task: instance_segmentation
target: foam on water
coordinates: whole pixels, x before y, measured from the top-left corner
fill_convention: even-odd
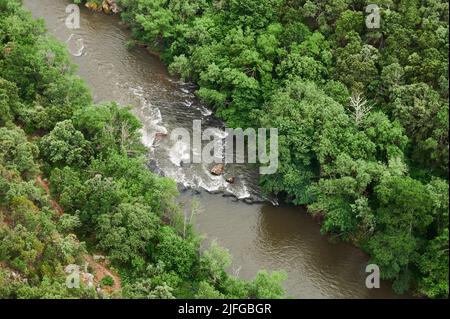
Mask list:
[[[189,161],[190,157],[190,151],[189,153],[190,147],[186,144],[182,142],[184,141],[179,140],[175,142],[175,143],[169,151],[169,158],[172,163],[177,166],[180,167],[183,162]]]

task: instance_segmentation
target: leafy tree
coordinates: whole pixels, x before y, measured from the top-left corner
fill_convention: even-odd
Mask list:
[[[0,125],[3,126],[11,122],[14,118],[14,114],[17,114],[20,108],[23,107],[19,102],[18,94],[17,92],[17,88],[14,83],[8,81],[0,77]]]
[[[422,164],[431,162],[431,168],[437,168],[448,173],[448,101],[444,102],[439,96],[439,94],[424,83],[400,86],[394,88],[393,97],[393,114],[405,128],[407,133],[413,141],[412,150],[412,158],[418,161]]]
[[[443,231],[442,235],[436,237],[428,243],[424,254],[419,259],[418,264],[423,275],[419,281],[419,291],[424,294],[432,298],[445,298],[448,294],[448,273],[449,275],[448,267],[449,263],[448,244],[448,228]]]
[[[73,120],[74,126],[82,132],[92,143],[93,148],[95,152],[107,156],[114,148],[118,152],[132,156],[141,155],[145,150],[140,142],[141,138],[140,131],[142,125],[136,117],[131,113],[129,108],[121,107],[114,103],[97,105],[85,108],[75,114]]]
[[[167,271],[173,270],[183,278],[191,278],[195,274],[194,270],[198,263],[198,247],[196,241],[187,241],[175,233],[172,228],[166,227],[162,227],[159,232],[158,242],[152,250],[154,251],[153,255],[155,259],[161,261]]]
[[[250,283],[249,288],[249,297],[257,299],[273,299],[277,298],[284,293],[283,289],[280,284],[280,283],[286,279],[286,275],[283,273],[276,272],[269,274],[265,271],[259,271],[255,279]]]
[[[0,163],[10,169],[16,170],[26,178],[32,177],[38,170],[36,163],[34,161],[38,154],[38,148],[34,144],[29,142],[25,134],[20,128],[14,127],[11,129],[4,127],[0,127]]]
[[[86,140],[81,132],[76,130],[73,125],[71,120],[65,120],[65,121],[58,123],[51,132],[40,140],[39,145],[41,156],[44,160],[54,167],[62,167],[66,165],[72,165],[82,167],[86,165],[89,156],[91,152],[90,147],[90,142]]]
[[[120,263],[130,263],[134,265],[141,265],[145,263],[147,246],[156,236],[158,221],[159,220],[155,214],[151,212],[151,208],[138,204],[130,204],[124,203],[119,205],[115,211],[99,216],[97,222],[97,233],[98,247],[103,251],[109,252],[111,259]]]
[[[398,291],[403,291],[409,288],[411,277],[409,265],[417,258],[417,253],[420,246],[420,236],[426,235],[427,227],[432,223],[433,219],[431,214],[432,206],[430,195],[425,186],[420,182],[409,177],[387,177],[375,189],[376,194],[379,201],[379,206],[377,210],[377,227],[374,235],[367,244],[368,249],[371,254],[373,262],[380,266],[382,277],[396,280],[393,287]]]

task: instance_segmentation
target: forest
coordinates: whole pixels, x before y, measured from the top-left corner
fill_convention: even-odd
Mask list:
[[[93,105],[91,94],[85,83],[75,75],[75,67],[70,63],[65,47],[47,34],[43,22],[33,20],[30,13],[24,10],[19,1],[0,0],[0,298],[138,298],[163,299],[186,298],[278,298],[285,295],[281,283],[285,277],[282,273],[259,272],[253,281],[243,281],[225,273],[231,259],[226,250],[213,243],[209,249],[200,251],[201,239],[186,222],[175,199],[178,194],[174,181],[151,173],[146,167],[146,150],[141,143],[139,130],[141,124],[128,108],[112,103]],[[88,280],[81,280],[79,289],[71,289],[67,282],[67,265],[79,265],[82,269],[86,263],[87,267],[81,274],[86,275],[100,269],[109,274],[101,278],[94,278],[94,283],[103,287],[100,295]],[[91,256],[97,253],[107,254],[110,264],[106,269]]]
[[[198,85],[197,96],[231,127],[277,127],[280,133],[280,166],[276,174],[261,176],[263,189],[294,205],[306,205],[310,213],[322,219],[322,231],[358,245],[371,256],[371,261],[380,266],[382,278],[392,280],[394,290],[399,293],[411,290],[431,298],[448,296],[448,207],[449,115],[448,93],[449,5],[446,0],[242,0],[118,0],[122,18],[130,27],[137,43],[147,45],[150,50],[161,53],[161,57],[173,73]],[[370,3],[380,7],[380,27],[375,29],[366,27],[366,7]]]
[[[303,206],[320,221],[322,233],[361,247],[380,268],[382,278],[390,281],[395,292],[435,298],[448,298],[449,254],[448,228],[449,200],[448,168],[449,154],[448,49],[449,3],[442,0],[117,0],[122,20],[131,28],[134,39],[130,44],[146,45],[151,52],[158,52],[173,74],[197,85],[196,95],[231,127],[275,127],[279,129],[280,163],[277,174],[260,176],[262,189],[291,205]],[[285,278],[284,273],[260,271],[253,281],[243,281],[226,273],[231,261],[225,250],[216,245],[205,251],[200,250],[201,241],[191,225],[186,225],[176,201],[178,195],[174,181],[156,175],[145,169],[146,151],[140,140],[140,123],[127,108],[113,103],[94,105],[87,85],[77,77],[63,46],[47,35],[42,22],[33,20],[17,1],[0,0],[0,298],[89,298],[97,296],[93,288],[66,289],[64,269],[65,265],[81,263],[92,252],[105,253],[122,279],[121,297],[130,298],[285,298],[281,284]],[[377,4],[380,9],[380,27],[375,29],[366,27],[367,4]]]

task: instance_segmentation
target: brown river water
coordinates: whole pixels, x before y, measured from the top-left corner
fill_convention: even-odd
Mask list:
[[[330,237],[321,235],[319,225],[302,207],[276,206],[259,196],[257,169],[248,165],[232,165],[226,168],[227,173],[237,177],[235,184],[228,184],[223,177],[213,177],[202,164],[181,165],[183,156],[179,145],[173,145],[166,139],[155,141],[155,133],[170,133],[171,129],[179,127],[192,128],[192,120],[202,120],[203,127],[217,127],[217,134],[221,134],[224,124],[196,100],[192,86],[168,74],[167,69],[159,59],[142,48],[127,49],[125,44],[130,38],[130,33],[117,17],[91,12],[81,7],[80,29],[71,30],[65,26],[67,0],[23,0],[25,5],[36,18],[44,18],[49,32],[66,44],[72,55],[72,62],[78,66],[78,74],[89,84],[96,102],[111,101],[133,105],[135,114],[144,122],[143,141],[148,146],[153,170],[177,180],[182,191],[180,200],[188,204],[194,197],[198,199],[200,213],[195,218],[196,229],[206,237],[206,243],[213,240],[229,250],[233,258],[233,264],[229,271],[243,278],[253,278],[260,269],[286,271],[288,278],[284,285],[289,295],[295,298],[397,298],[390,288],[390,283],[382,281],[380,289],[367,289],[365,285],[367,257],[361,250],[349,244],[331,241]]]

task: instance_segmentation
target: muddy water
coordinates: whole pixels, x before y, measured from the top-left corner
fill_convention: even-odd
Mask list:
[[[382,282],[380,289],[369,290],[365,286],[365,269],[368,259],[359,249],[343,243],[332,243],[328,237],[320,235],[318,224],[300,208],[274,206],[267,202],[260,202],[256,171],[254,167],[243,165],[232,165],[226,168],[227,173],[237,177],[235,184],[227,184],[224,177],[211,177],[206,166],[183,164],[183,148],[157,133],[170,133],[174,128],[181,127],[192,130],[192,120],[201,119],[203,127],[215,127],[219,136],[225,124],[212,116],[210,111],[199,103],[195,98],[192,87],[169,75],[165,67],[158,58],[149,54],[142,48],[127,49],[125,45],[130,36],[129,31],[120,23],[119,19],[81,9],[81,29],[69,30],[65,25],[67,0],[24,0],[24,4],[31,10],[34,16],[43,18],[50,33],[66,44],[72,55],[73,62],[78,65],[78,73],[89,85],[96,101],[116,101],[134,106],[134,112],[144,123],[143,138],[153,159],[152,167],[162,174],[175,178],[183,190],[180,199],[188,204],[194,196],[199,200],[200,212],[195,221],[198,231],[206,236],[206,242],[215,239],[233,255],[233,265],[229,271],[243,278],[253,278],[259,269],[284,270],[288,276],[285,286],[289,294],[296,298],[396,298],[387,282]],[[254,202],[249,204],[242,199]]]

